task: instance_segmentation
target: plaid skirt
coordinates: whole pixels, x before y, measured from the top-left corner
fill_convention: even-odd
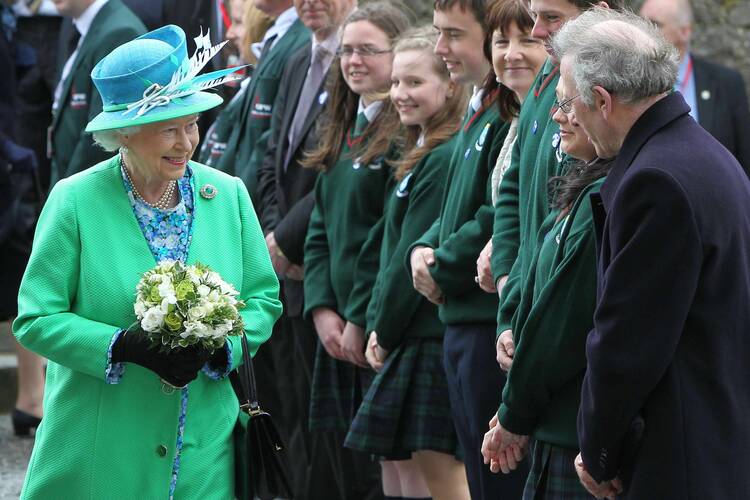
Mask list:
[[[432,450],[460,457],[458,441],[450,407],[446,377],[443,366],[442,339],[424,338],[407,339],[389,355],[381,371],[377,373],[362,403],[345,440],[346,447],[371,453],[389,460],[409,459],[413,451]]]
[[[569,449],[556,446],[543,442],[535,441],[531,467],[523,493],[523,500],[592,500],[596,498],[587,492],[581,483],[575,470],[574,460],[578,454],[577,450]]]
[[[323,346],[318,342],[315,359],[310,400],[310,406],[309,427],[311,431],[348,431],[355,415],[362,401],[362,397],[369,387],[374,375],[374,371],[370,369],[364,369],[347,362],[341,361],[330,357]]]

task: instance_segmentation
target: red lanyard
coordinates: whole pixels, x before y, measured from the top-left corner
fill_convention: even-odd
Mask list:
[[[230,27],[231,27],[231,19],[228,13],[223,1],[219,1],[218,4],[222,18],[223,23],[225,31]]]
[[[559,70],[559,66],[555,66],[550,73],[536,90],[535,88],[534,95],[537,99],[541,93],[547,86],[557,73]]]
[[[501,89],[498,87],[482,100],[482,104],[479,109],[474,113],[464,127],[464,132],[467,132],[472,124],[496,99]]]
[[[693,63],[692,58],[688,57],[688,62],[684,77],[679,87],[679,91],[684,95],[687,86],[691,78],[693,70]]]

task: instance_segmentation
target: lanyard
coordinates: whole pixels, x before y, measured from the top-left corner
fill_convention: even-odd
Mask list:
[[[685,91],[692,76],[693,68],[693,63],[692,58],[689,57],[687,66],[684,77],[679,87],[679,91],[685,96]]]

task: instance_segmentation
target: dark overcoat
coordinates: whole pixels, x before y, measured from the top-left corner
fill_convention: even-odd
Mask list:
[[[688,107],[681,95],[676,92],[657,102],[640,117],[625,139],[617,159],[602,188],[600,199],[592,198],[600,249],[598,267],[598,300],[593,329],[587,339],[587,368],[578,420],[579,438],[585,465],[597,482],[621,475],[628,485],[624,499],[703,499],[742,500],[750,498],[750,388],[750,183],[735,158],[688,115]],[[644,422],[640,434],[634,424]]]

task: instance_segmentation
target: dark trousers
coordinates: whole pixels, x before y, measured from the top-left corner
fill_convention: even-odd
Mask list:
[[[507,476],[501,473],[493,474],[483,462],[481,447],[484,435],[488,428],[488,424],[499,408],[505,377],[495,358],[495,324],[490,324],[447,325],[443,344],[445,368],[448,384],[451,409],[459,441],[464,451],[464,461],[472,500],[515,500],[521,498],[528,471],[528,460],[524,461],[518,469]]]
[[[380,465],[367,454],[352,451],[343,447],[345,432],[311,432],[308,427],[313,367],[318,340],[312,323],[300,317],[291,317],[284,314],[276,325],[271,339],[261,346],[254,360],[258,382],[259,399],[263,408],[273,416],[287,446],[286,457],[296,500],[381,500]]]

